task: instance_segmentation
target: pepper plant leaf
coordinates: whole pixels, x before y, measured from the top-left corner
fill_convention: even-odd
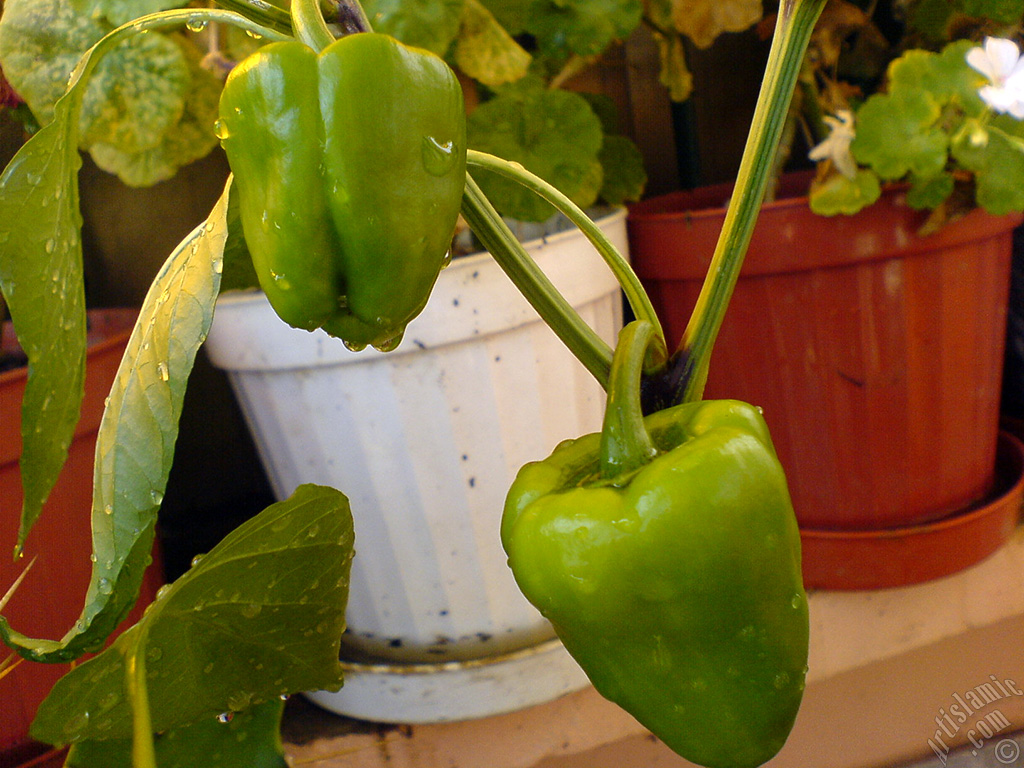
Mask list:
[[[426,49],[443,57],[458,33],[464,0],[367,0],[363,4],[365,12],[375,31],[390,35],[405,44]]]
[[[97,435],[92,509],[93,569],[83,611],[75,626],[61,641],[29,638],[14,630],[0,616],[0,638],[27,658],[42,661],[67,661],[97,648],[122,620],[134,602],[151,552],[157,512],[161,503],[171,465],[186,384],[198,349],[208,332],[219,287],[227,225],[229,183],[208,219],[183,240],[158,273],[145,299],[112,388]],[[55,316],[62,317],[60,309],[51,307]]]
[[[640,22],[643,8],[640,0],[534,0],[525,29],[535,37],[541,50],[554,58],[567,58],[571,53],[583,56],[593,56],[601,53],[614,41],[626,38]]]
[[[468,143],[474,148],[520,164],[556,187],[583,208],[596,200],[602,184],[601,169],[598,157],[603,141],[601,122],[584,98],[572,92],[544,89],[541,84],[524,85],[516,84],[480,106],[469,115],[467,126]],[[484,192],[502,214],[525,220],[539,221],[548,218],[555,209],[519,184],[481,171],[476,178]]]
[[[278,697],[239,713],[226,722],[213,718],[207,718],[194,724],[158,734],[154,739],[157,764],[162,768],[271,768],[287,768],[279,730],[285,702]],[[65,768],[132,768],[132,743],[130,739],[83,740],[72,746],[65,763]]]
[[[188,65],[180,49],[170,37],[160,34],[139,34],[123,39],[109,50],[96,67],[82,99],[79,142],[86,148],[97,142],[113,144],[130,153],[157,146],[164,135],[180,118],[191,82]],[[70,0],[7,0],[0,26],[0,61],[10,82],[29,105],[40,123],[45,124],[53,118],[53,105],[64,92],[70,74],[82,55],[111,29],[108,25],[77,13]]]
[[[130,697],[125,695],[127,660],[136,655],[144,658],[153,731],[159,733],[193,723],[215,720],[219,714],[245,711],[254,705],[302,690],[341,688],[343,674],[339,660],[354,535],[348,501],[338,490],[303,484],[288,499],[274,504],[229,534],[171,586],[166,587],[136,625],[120,635],[113,645],[60,679],[40,707],[31,728],[32,737],[56,745],[87,739],[130,739],[134,730]]]
[[[65,461],[78,416],[83,395],[86,336],[84,290],[77,172],[82,164],[77,149],[78,124],[75,113],[81,88],[79,84],[57,103],[53,120],[24,144],[0,177],[0,286],[21,345],[31,362],[22,405],[22,469],[23,503],[18,541],[19,551]]]
[[[148,186],[172,177],[183,166],[208,154],[218,142],[213,130],[218,112],[218,105],[222,84],[215,75],[201,66],[201,52],[186,38],[177,38],[176,42],[181,47],[189,66],[192,86],[187,93],[183,111],[176,125],[162,135],[159,145],[136,152],[127,152],[119,145],[97,142],[88,148],[93,159],[101,169],[117,175],[127,186]]]
[[[496,20],[489,10],[477,0],[464,0],[460,31],[454,50],[454,58],[458,67],[466,74],[487,86],[494,87],[515,81],[526,75],[532,58]]]

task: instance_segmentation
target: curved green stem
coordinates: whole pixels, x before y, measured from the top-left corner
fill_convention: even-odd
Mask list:
[[[89,78],[104,55],[127,38],[139,33],[162,28],[185,26],[189,24],[213,22],[232,25],[270,41],[282,41],[292,39],[287,35],[253,21],[242,14],[233,11],[212,9],[176,9],[146,15],[120,26],[106,35],[84,54],[72,72],[68,84],[68,94],[81,80]],[[81,94],[74,97],[76,105],[80,104]]]
[[[709,358],[740,271],[771,173],[772,163],[786,119],[791,98],[811,33],[826,0],[782,0],[763,82],[726,218],[702,289],[676,354],[682,362],[682,368],[674,374],[672,402],[685,402],[700,399],[707,376]]]
[[[646,321],[638,320],[630,323],[621,331],[613,359],[608,390],[608,397],[601,436],[600,450],[601,476],[606,479],[612,479],[640,468],[652,459],[656,451],[645,425],[641,405],[640,390],[642,370],[648,347],[656,339],[654,327]]]
[[[264,0],[216,0],[217,4],[226,9],[234,11],[256,22],[273,28],[286,34],[291,32],[291,21],[289,12]]]
[[[330,45],[335,39],[323,17],[318,0],[291,0],[291,12],[292,26],[297,38],[306,45],[318,52]]]
[[[462,209],[463,216],[475,234],[527,300],[555,333],[606,390],[611,365],[612,349],[582,319],[539,268],[504,222],[469,174],[467,174]]]
[[[664,334],[659,320],[647,294],[628,262],[610,241],[601,229],[570,199],[549,183],[517,164],[479,151],[468,150],[467,163],[493,172],[517,182],[552,204],[582,231],[611,269],[623,290],[637,320],[645,320],[652,325],[656,337],[661,340],[661,346],[665,348]],[[659,362],[663,362],[666,356],[663,348]]]

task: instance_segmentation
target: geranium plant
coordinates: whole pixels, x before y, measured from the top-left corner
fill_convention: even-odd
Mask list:
[[[810,192],[811,209],[822,214],[852,214],[877,200],[885,182],[907,182],[907,202],[912,207],[933,212],[925,228],[935,228],[978,205],[995,215],[1024,210],[1024,84],[1018,42],[1023,13],[1019,3],[996,0],[856,4],[842,0],[833,0],[823,15],[804,70],[800,118],[814,146],[809,157],[818,163],[818,173]]]

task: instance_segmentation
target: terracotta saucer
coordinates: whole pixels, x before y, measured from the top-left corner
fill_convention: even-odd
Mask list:
[[[801,529],[804,581],[806,589],[863,590],[903,586],[931,580],[957,572],[986,558],[1008,540],[1018,524],[1024,492],[1024,443],[1004,430],[999,436],[995,489],[989,498],[963,511],[927,524],[879,530],[845,531]]]

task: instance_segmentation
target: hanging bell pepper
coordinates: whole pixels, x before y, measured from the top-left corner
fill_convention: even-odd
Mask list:
[[[222,92],[217,130],[234,176],[244,234],[261,287],[278,315],[290,325],[309,330],[321,328],[357,349],[370,344],[387,350],[396,346],[407,323],[421,311],[448,256],[465,182],[465,114],[461,87],[449,67],[434,54],[406,46],[383,34],[359,33],[340,38],[318,53],[298,41],[273,43],[258,50],[233,69]]]
[[[759,410],[738,401],[704,401],[685,404],[642,417],[639,398],[640,366],[652,333],[650,324],[638,321],[624,329],[614,356],[604,431],[560,444],[546,460],[525,465],[513,483],[505,507],[500,536],[521,591],[552,624],[566,647],[602,695],[620,705],[681,756],[702,765],[721,768],[759,766],[778,752],[790,732],[802,697],[808,653],[808,607],[801,576],[799,535],[783,472]]]

